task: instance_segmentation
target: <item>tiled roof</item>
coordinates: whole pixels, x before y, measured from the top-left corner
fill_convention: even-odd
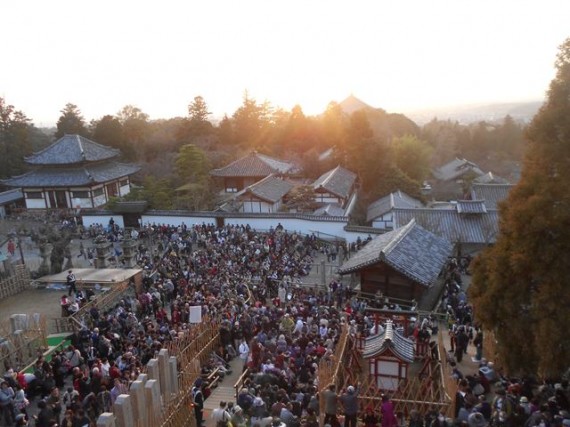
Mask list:
[[[0,195],[0,205],[4,205],[8,203],[11,203],[24,198],[24,194],[23,194],[21,189],[17,188],[14,188],[16,189],[5,191],[3,191]]]
[[[489,211],[485,214],[479,215],[463,215],[458,212],[456,208],[448,209],[432,209],[426,208],[422,209],[395,209],[393,219],[395,228],[406,224],[413,219],[425,229],[452,242],[456,242],[478,244],[488,244],[494,242],[498,233],[498,211]]]
[[[33,154],[24,160],[31,165],[51,165],[76,164],[84,162],[94,162],[108,159],[116,157],[120,154],[119,150],[101,145],[79,135],[65,135],[54,143],[42,150]]]
[[[317,209],[313,212],[314,215],[319,216],[345,216],[345,211],[339,204],[335,203],[329,203]]]
[[[474,183],[489,184],[509,184],[509,182],[505,179],[496,175],[492,172],[489,172],[485,174],[478,177],[473,180]]]
[[[82,167],[68,168],[43,168],[29,172],[23,175],[18,176],[2,181],[5,185],[13,187],[72,187],[85,186],[97,183],[102,183],[133,174],[140,170],[139,166],[131,164],[125,164],[114,162],[106,162],[92,165],[87,164]]]
[[[371,336],[366,338],[362,352],[363,358],[367,359],[378,356],[389,350],[400,359],[409,363],[414,361],[415,344],[412,340],[404,337],[400,331],[394,328],[392,321],[388,320],[386,323],[383,333]]]
[[[351,190],[356,180],[356,174],[338,165],[336,168],[329,171],[320,176],[313,184],[313,188],[316,190],[321,188],[332,194],[344,199],[348,198],[350,196]]]
[[[294,186],[292,183],[283,180],[272,175],[270,175],[265,178],[247,187],[243,190],[236,194],[236,198],[241,198],[242,195],[251,195],[268,202],[274,203],[282,199]]]
[[[278,174],[285,174],[295,172],[295,165],[291,163],[280,160],[255,152],[251,152],[250,154],[237,160],[222,168],[212,170],[210,173],[212,176],[225,177],[264,177],[273,173]]]
[[[377,200],[369,205],[367,212],[367,222],[370,222],[384,214],[395,208],[419,208],[424,206],[421,201],[410,196],[399,190]]]
[[[487,212],[484,200],[459,200],[456,207],[458,213],[463,214],[483,214]]]
[[[507,198],[509,191],[515,186],[511,184],[492,184],[472,183],[472,198],[477,199],[484,200],[487,210],[493,210],[498,209],[498,204]]]
[[[384,262],[412,280],[425,286],[431,285],[438,276],[452,250],[452,245],[448,240],[441,238],[419,226],[412,218],[408,224],[395,230],[376,237],[367,244],[349,260],[340,267],[339,274],[345,274],[350,273],[379,262]]]
[[[15,201],[24,198],[22,191],[18,188],[19,189],[14,189],[3,192],[0,193],[0,205],[4,205]]]
[[[465,159],[456,158],[448,163],[433,171],[433,173],[436,178],[441,181],[448,181],[453,180],[461,176],[467,172],[470,171],[478,176],[484,175],[484,173],[476,164]]]

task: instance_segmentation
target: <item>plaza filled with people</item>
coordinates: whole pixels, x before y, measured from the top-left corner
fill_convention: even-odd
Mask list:
[[[454,375],[459,387],[453,420],[436,410],[425,413],[396,414],[389,395],[384,395],[380,412],[362,408],[358,403],[360,389],[357,382],[343,389],[318,383],[319,362],[331,358],[344,327],[353,336],[364,337],[374,332],[375,321],[366,310],[370,305],[401,310],[388,299],[362,299],[335,277],[325,289],[306,285],[305,280],[317,256],[333,254],[313,235],[305,236],[276,227],[263,232],[241,225],[229,225],[219,228],[212,225],[177,226],[148,224],[137,232],[136,263],[145,272],[141,288],[131,286],[112,307],[102,310],[94,306],[81,318],[84,328],[74,334],[71,346],[55,353],[49,362],[39,357],[31,374],[10,370],[4,378],[0,392],[1,421],[9,425],[25,425],[32,418],[38,427],[94,425],[101,412],[110,411],[117,396],[125,392],[159,350],[192,326],[190,319],[191,307],[200,307],[202,319],[220,324],[220,343],[192,390],[197,425],[210,421],[225,427],[266,426],[317,427],[321,414],[327,425],[353,427],[358,423],[385,427],[466,425],[471,426],[560,426],[570,424],[567,382],[534,384],[528,379],[515,380],[501,376],[482,356],[482,333],[473,322],[473,315],[460,283],[462,268],[457,262],[450,261],[442,304],[448,323],[427,316],[410,325],[412,338],[421,339],[427,332],[427,339],[442,326],[446,327],[450,345],[448,357],[457,365]],[[204,414],[203,405],[213,389],[208,374],[216,369],[222,377],[231,373],[231,360],[239,360],[238,369],[248,373],[235,401],[222,403],[210,414]],[[122,241],[125,231],[113,224],[86,229],[90,238],[104,236],[111,242]],[[480,368],[475,375],[462,372],[459,366],[469,346],[476,348],[475,362]],[[70,298],[75,302],[89,299],[79,288]],[[324,414],[320,413],[319,389],[323,389]]]

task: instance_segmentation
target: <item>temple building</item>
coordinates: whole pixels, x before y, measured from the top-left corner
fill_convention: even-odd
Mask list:
[[[26,208],[35,209],[95,208],[104,205],[113,197],[124,196],[130,192],[131,185],[129,177],[141,168],[136,165],[117,162],[121,152],[117,149],[104,146],[79,135],[65,135],[48,147],[25,158],[26,163],[34,169],[22,175],[7,179],[1,182],[7,186],[21,189],[24,195]]]
[[[293,163],[273,158],[269,156],[254,151],[224,167],[212,170],[210,175],[222,181],[223,193],[237,193],[267,177],[272,174],[277,177],[282,176],[291,176],[298,172],[297,168]]]

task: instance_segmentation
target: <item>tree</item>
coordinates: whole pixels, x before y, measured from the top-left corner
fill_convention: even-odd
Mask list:
[[[343,143],[345,135],[345,129],[347,120],[340,105],[335,102],[330,102],[327,107],[321,119],[322,133],[325,141],[327,141],[331,147],[340,147]]]
[[[339,163],[354,171],[358,172],[365,168],[368,160],[364,154],[368,148],[373,144],[373,133],[365,111],[363,110],[357,110],[351,114],[349,124],[342,142],[335,151]]]
[[[106,115],[99,120],[100,121],[93,122],[92,126],[93,132],[93,140],[104,145],[120,149],[122,153],[125,157],[130,159],[134,158],[134,153],[131,145],[128,144],[123,131],[123,127],[119,119],[110,115]]]
[[[233,115],[233,129],[234,143],[239,146],[254,149],[263,144],[266,136],[266,132],[269,126],[271,109],[269,103],[258,104],[256,100],[250,97],[246,90],[244,95],[242,104]]]
[[[143,189],[140,193],[140,196],[149,203],[149,208],[156,209],[172,209],[173,205],[173,196],[172,183],[166,179],[160,179],[160,180],[153,176],[146,176],[143,181]]]
[[[427,178],[430,173],[430,163],[433,150],[425,141],[420,140],[415,136],[409,134],[404,136],[393,139],[393,146],[396,164],[398,168],[412,179],[422,183]]]
[[[196,96],[193,101],[188,107],[188,113],[191,123],[194,123],[200,125],[207,123],[211,125],[207,118],[213,113],[208,111],[208,107],[203,97],[201,96]]]
[[[56,140],[67,134],[75,134],[88,137],[89,133],[86,127],[85,121],[78,107],[71,103],[67,103],[64,108],[60,111],[62,114],[57,123],[57,130],[55,134]]]
[[[568,337],[570,294],[568,290],[570,273],[570,172],[569,164],[570,149],[570,38],[561,46],[556,63],[557,74],[550,86],[546,101],[531,123],[526,135],[529,142],[525,156],[520,180],[500,209],[500,233],[495,245],[482,253],[476,260],[470,294],[474,304],[477,319],[488,329],[494,330],[501,359],[510,373],[537,373],[545,377],[555,377],[567,370],[570,357],[570,341]]]
[[[227,147],[231,145],[234,141],[233,130],[233,124],[231,119],[225,114],[218,126],[217,132],[220,145]]]
[[[319,205],[315,202],[315,195],[313,187],[310,185],[300,185],[293,188],[287,196],[286,205],[287,209],[292,210],[298,212],[311,212],[315,210]]]
[[[187,144],[181,148],[175,162],[176,171],[178,175],[184,183],[189,183],[187,182],[205,184],[209,177],[210,163],[203,150],[192,144]]]
[[[13,105],[7,105],[4,99],[0,97],[0,177],[5,178],[23,173],[25,169],[25,165],[23,158],[31,153],[30,132],[30,121],[21,111],[17,111]]]
[[[519,160],[523,151],[524,145],[524,136],[522,127],[517,123],[514,120],[509,114],[504,119],[502,125],[497,130],[497,149],[504,158],[507,158]]]
[[[214,129],[207,117],[211,114],[205,101],[202,96],[196,96],[193,101],[188,107],[188,113],[189,117],[182,122],[177,134],[177,140],[179,145],[182,145],[190,143],[199,143],[203,145],[204,141],[199,141],[199,139],[207,140],[206,136],[212,135],[214,133]]]
[[[150,117],[139,108],[131,105],[127,105],[118,112],[116,116],[123,127],[123,133],[126,141],[125,150],[126,151],[125,155],[131,155],[130,159],[145,157],[151,157],[147,152],[147,147],[145,146],[146,138],[149,128],[148,119]],[[140,151],[144,153],[143,156],[139,155]]]

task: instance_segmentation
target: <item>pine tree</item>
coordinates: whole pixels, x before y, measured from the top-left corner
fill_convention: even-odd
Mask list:
[[[64,108],[60,111],[62,115],[60,117],[56,125],[57,129],[55,136],[56,138],[60,138],[67,134],[77,134],[85,137],[89,137],[89,133],[85,124],[85,120],[82,115],[81,112],[77,106],[71,103],[67,103]]]
[[[487,328],[495,331],[500,357],[510,373],[537,373],[545,377],[556,377],[568,369],[570,358],[570,340],[568,336],[570,295],[570,37],[561,47],[556,63],[557,75],[551,83],[546,102],[532,121],[527,132],[528,145],[520,180],[500,209],[500,235],[495,245],[484,252],[476,261],[470,294],[473,300],[477,319]]]

